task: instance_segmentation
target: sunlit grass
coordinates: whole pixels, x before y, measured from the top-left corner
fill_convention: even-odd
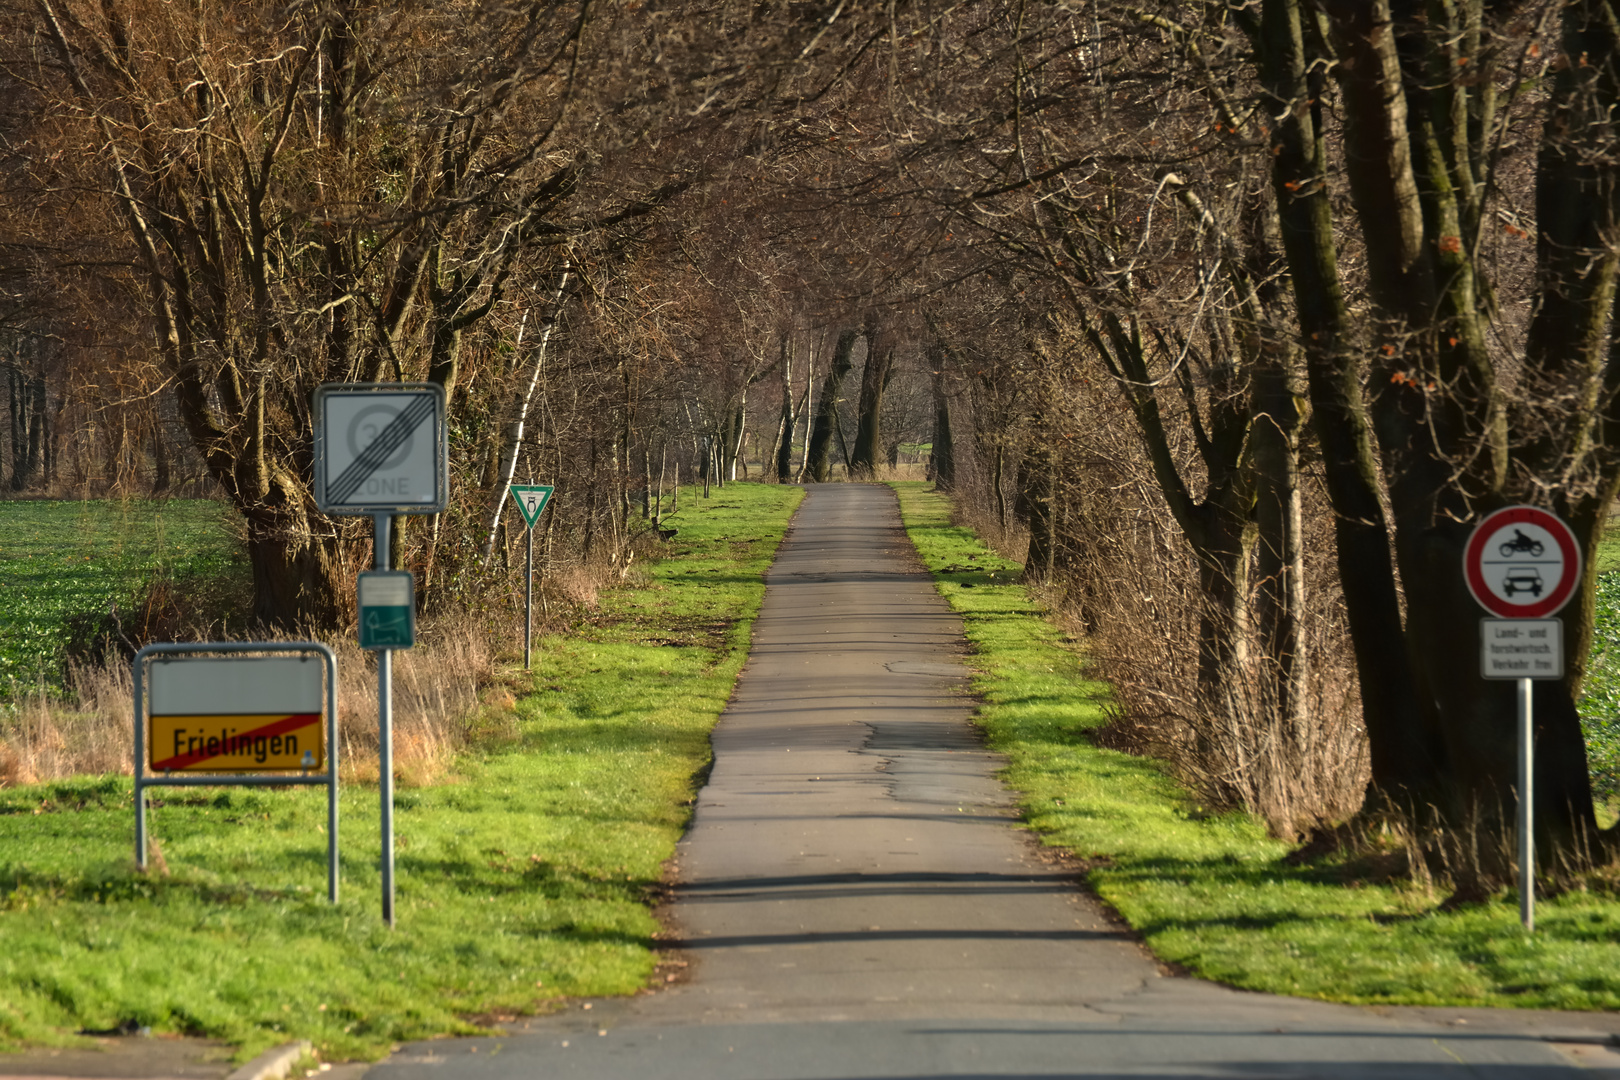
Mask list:
[[[380,921],[377,790],[353,785],[342,792],[342,903],[325,902],[324,796],[318,792],[211,789],[157,791],[150,824],[170,874],[133,872],[130,782],[110,777],[0,791],[0,1041],[62,1041],[78,1031],[144,1026],[226,1039],[245,1057],[287,1037],[310,1038],[327,1058],[375,1057],[400,1040],[473,1029],[484,1016],[540,1010],[560,995],[628,994],[646,985],[654,963],[652,901],[709,755],[708,735],[745,660],[751,622],[763,595],[762,575],[802,494],[792,488],[731,484],[710,499],[684,498],[668,560],[651,566],[643,587],[614,590],[571,632],[539,641],[531,693],[519,697],[516,724],[489,723],[490,739],[455,762],[456,783],[396,794],[398,927],[390,931]]]
[[[1052,626],[1013,580],[1018,567],[995,555],[968,530],[950,525],[950,502],[918,483],[897,483],[907,528],[948,601],[963,616],[983,701],[980,718],[991,746],[1009,758],[1005,779],[1017,792],[1028,823],[1046,843],[1066,849],[1089,863],[1088,881],[1144,938],[1156,954],[1199,975],[1249,989],[1348,1002],[1517,1006],[1568,1009],[1620,1008],[1620,904],[1609,897],[1577,892],[1539,902],[1536,935],[1523,935],[1511,894],[1449,913],[1435,910],[1442,897],[1408,882],[1363,880],[1359,865],[1338,857],[1298,867],[1282,861],[1289,849],[1244,814],[1209,814],[1154,761],[1097,748],[1088,734],[1103,722],[1108,688],[1086,678],[1081,653]]]

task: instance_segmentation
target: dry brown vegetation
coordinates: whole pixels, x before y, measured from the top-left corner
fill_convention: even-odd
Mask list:
[[[455,754],[474,729],[483,700],[501,692],[497,682],[501,669],[488,628],[464,618],[435,620],[423,625],[418,647],[395,652],[393,688],[396,774],[401,784],[422,785],[444,778]],[[20,698],[0,722],[0,785],[31,784],[83,774],[132,774],[133,766],[132,676],[128,664],[75,664],[70,672],[72,698],[64,698],[41,688]],[[325,640],[338,654],[339,761],[345,780],[375,782],[377,775],[377,691],[375,658],[346,637]]]
[[[490,611],[480,616],[469,610],[428,618],[419,626],[417,647],[395,651],[393,670],[394,758],[397,783],[419,787],[452,778],[455,754],[471,742],[502,742],[515,732],[513,661],[521,665],[521,596],[492,599]],[[132,774],[134,756],[131,669],[126,661],[74,662],[69,666],[66,695],[42,684],[20,695],[0,716],[0,786],[38,783],[80,775]],[[344,780],[374,784],[378,774],[376,655],[360,649],[351,634],[310,636],[256,636],[250,640],[319,640],[334,648],[338,661],[339,761]],[[594,607],[600,590],[625,582],[629,567],[565,561],[536,581],[535,632],[559,632]],[[178,640],[233,640],[215,632],[194,630]]]
[[[1268,691],[1276,680],[1247,677],[1252,668],[1273,661],[1261,652],[1243,657],[1214,702],[1199,684],[1197,651],[1188,646],[1199,638],[1200,596],[1196,568],[1164,508],[1138,440],[1121,423],[1108,423],[1108,404],[1091,399],[1067,403],[1079,420],[1065,442],[1066,454],[1085,460],[1086,469],[1058,463],[1063,481],[1052,498],[1063,532],[1053,575],[1029,586],[1065,630],[1082,642],[1091,671],[1114,687],[1110,723],[1100,737],[1106,746],[1165,759],[1205,806],[1246,808],[1264,819],[1278,836],[1297,837],[1354,814],[1362,805],[1369,776],[1366,738],[1359,716],[1359,690],[1331,560],[1332,545],[1322,493],[1312,492],[1307,503],[1315,543],[1308,590],[1314,601],[1305,636],[1309,677],[1305,706],[1290,723]],[[956,516],[1010,558],[1023,561],[1030,549],[1027,515],[1009,511],[1005,524],[997,517],[989,467],[978,454],[966,453],[957,461]]]

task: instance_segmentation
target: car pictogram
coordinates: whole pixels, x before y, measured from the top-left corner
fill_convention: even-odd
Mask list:
[[[1503,579],[1503,593],[1511,598],[1516,592],[1528,592],[1539,598],[1543,589],[1543,581],[1538,570],[1530,566],[1511,568]]]

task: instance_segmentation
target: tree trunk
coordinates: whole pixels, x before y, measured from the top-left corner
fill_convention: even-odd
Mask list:
[[[810,435],[813,406],[812,396],[814,383],[814,351],[806,363],[804,392],[800,400],[799,413],[804,423],[804,434],[803,449],[797,471],[793,475],[793,481],[800,484],[805,481],[809,460],[809,451]]]
[[[852,455],[848,460],[851,476],[871,481],[877,474],[877,466],[883,450],[880,428],[880,418],[883,395],[890,379],[894,357],[893,349],[881,340],[874,321],[869,319],[865,333],[867,344],[867,355],[862,377],[857,419],[857,430]]]
[[[588,466],[586,478],[587,495],[582,543],[582,553],[587,562],[592,559],[596,528],[599,477],[597,468],[598,460],[598,448],[596,436],[591,436],[588,441]]]
[[[25,415],[20,388],[20,372],[18,368],[8,365],[4,369],[7,394],[10,474],[7,485],[16,490],[22,462],[25,456]]]
[[[1361,686],[1374,785],[1386,798],[1420,811],[1430,805],[1456,809],[1443,781],[1450,770],[1445,745],[1432,720],[1417,707],[1417,689],[1406,648],[1386,520],[1379,494],[1379,470],[1362,394],[1355,329],[1340,284],[1328,189],[1318,181],[1329,169],[1318,113],[1305,103],[1319,99],[1309,80],[1300,0],[1267,0],[1261,17],[1261,81],[1273,99],[1289,105],[1274,115],[1271,141],[1274,148],[1272,176],[1282,243],[1289,266],[1326,482],[1334,508],[1339,567]]]
[[[663,516],[662,501],[667,461],[667,442],[661,439],[660,468],[658,472],[657,487],[654,502],[654,508],[652,521],[655,528],[661,525]]]
[[[21,366],[7,367],[11,413],[12,466],[10,486],[13,491],[22,491],[34,483],[39,475],[43,453],[48,442],[47,421],[47,387],[43,372],[30,376]]]
[[[739,401],[738,406],[732,417],[730,427],[724,448],[728,466],[725,479],[733,482],[738,480],[739,462],[743,456],[743,446],[746,433],[746,396]],[[741,471],[745,480],[747,472],[746,462],[741,462]]]
[[[929,470],[937,491],[946,492],[954,490],[956,471],[951,425],[950,402],[946,391],[943,367],[945,356],[943,349],[937,349],[933,358],[933,371],[931,383],[934,411],[934,421]]]
[[[995,445],[992,470],[992,495],[996,510],[999,534],[1004,540],[1007,534],[1007,507],[1004,486],[1006,447],[1004,442],[998,438]]]
[[[791,330],[784,335],[781,353],[781,383],[782,403],[778,439],[775,449],[774,462],[775,477],[779,483],[791,482],[793,436],[796,424],[791,373],[794,348]]]
[[[151,426],[151,439],[154,465],[153,490],[156,495],[168,492],[172,482],[169,451],[164,433],[161,415],[155,415]]]
[[[650,460],[650,448],[644,439],[642,446],[642,465],[643,479],[641,503],[641,518],[645,521],[651,519],[653,511],[653,481]]]
[[[843,383],[853,366],[852,358],[855,345],[860,338],[860,331],[847,329],[839,336],[815,406],[814,417],[807,450],[807,480],[818,483],[828,482],[830,475],[830,452],[837,422],[838,406]]]
[[[1046,441],[1037,434],[1028,440],[1019,469],[1019,489],[1014,510],[1028,522],[1029,538],[1024,566],[1020,580],[1029,583],[1046,583],[1052,580],[1057,542],[1053,500],[1054,466]],[[1035,424],[1038,433],[1044,425],[1038,417]]]

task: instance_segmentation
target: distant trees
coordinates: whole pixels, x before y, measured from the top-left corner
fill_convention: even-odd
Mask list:
[[[20,355],[14,354],[16,358],[0,365],[4,377],[8,418],[8,433],[10,468],[7,484],[14,491],[23,491],[45,470],[51,447],[48,430],[49,418],[46,380],[42,363],[28,364]]]

